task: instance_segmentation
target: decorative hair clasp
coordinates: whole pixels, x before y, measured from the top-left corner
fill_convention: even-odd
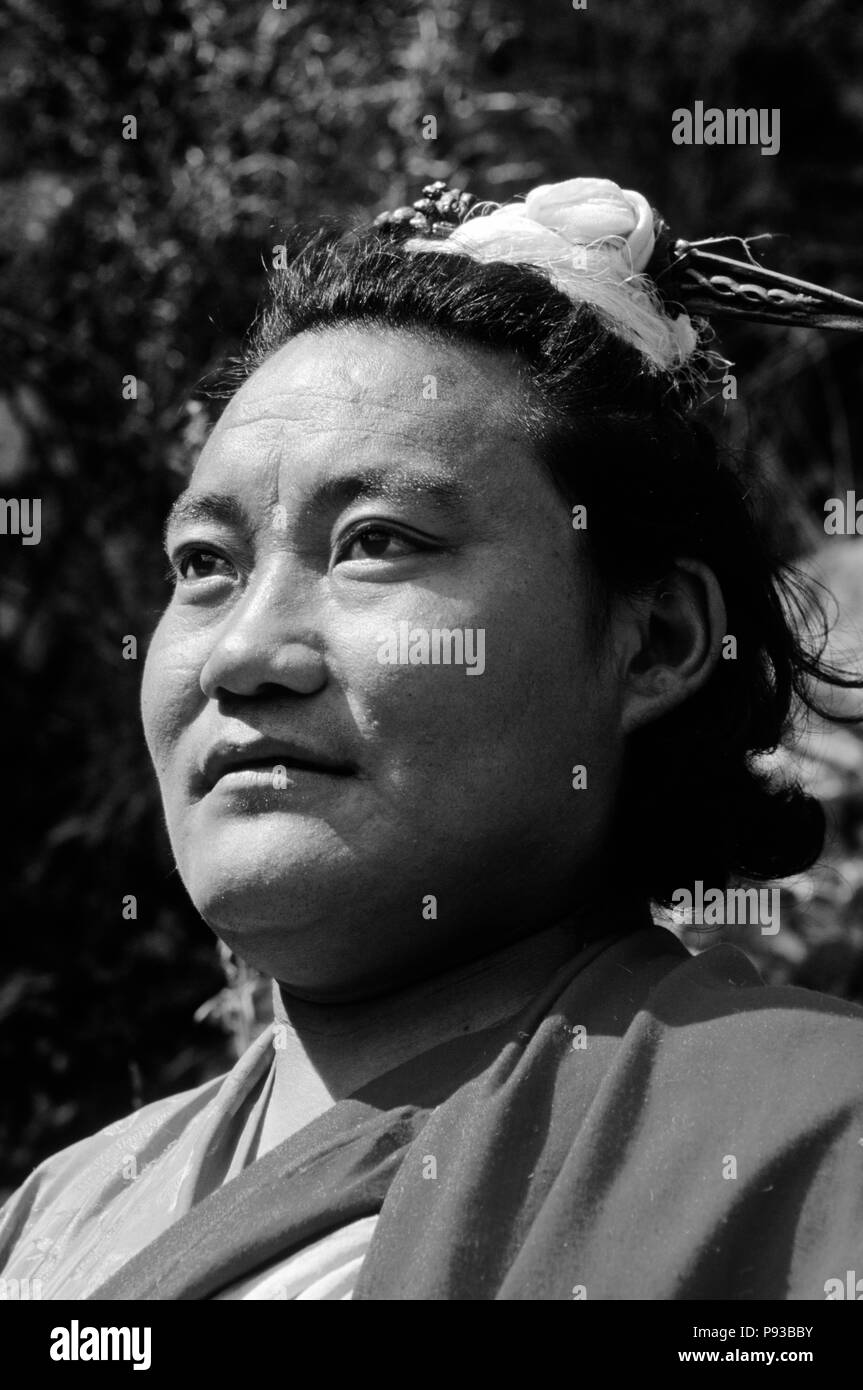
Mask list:
[[[712,238],[694,242],[673,238],[667,226],[657,214],[657,244],[648,270],[663,298],[677,300],[692,314],[819,328],[863,331],[863,303],[827,288],[768,269],[753,259],[746,239],[733,236]],[[720,253],[719,247],[743,245],[747,259],[741,260]]]
[[[448,186],[444,181],[436,181],[422,188],[422,197],[416,200],[412,206],[402,206],[390,212],[381,213],[374,221],[376,227],[400,229],[409,234],[444,237],[449,235],[454,228],[464,222],[478,201],[473,195]]]

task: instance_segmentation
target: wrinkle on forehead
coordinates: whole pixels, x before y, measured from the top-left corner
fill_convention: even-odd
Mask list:
[[[254,372],[223,413],[219,429],[228,430],[273,420],[329,428],[324,419],[349,409],[354,416],[372,413],[375,418],[368,433],[397,433],[388,427],[388,419],[424,426],[429,433],[460,436],[465,444],[492,426],[510,436],[522,433],[518,426],[519,405],[525,404],[525,388],[516,369],[514,355],[449,342],[441,336],[385,327],[377,329],[339,325],[293,338]],[[436,397],[424,400],[423,393],[431,376],[435,381]],[[360,432],[356,418],[350,422],[350,430]],[[327,351],[327,339],[334,339],[334,351]],[[290,385],[284,386],[285,372],[290,374]]]

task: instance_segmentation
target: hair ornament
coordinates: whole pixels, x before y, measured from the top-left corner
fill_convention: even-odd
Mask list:
[[[485,263],[501,262],[534,266],[574,303],[590,302],[613,331],[640,350],[652,371],[666,373],[681,386],[702,380],[704,361],[728,365],[718,354],[706,351],[711,318],[727,318],[823,328],[863,330],[863,303],[828,289],[764,268],[753,257],[746,239],[728,236],[691,242],[675,237],[661,215],[636,190],[626,190],[607,179],[577,178],[533,188],[523,199],[505,204],[479,203],[473,196],[439,181],[424,187],[421,200],[375,218],[375,226],[398,231],[408,252],[460,254]],[[744,260],[726,254],[729,247],[743,247]]]

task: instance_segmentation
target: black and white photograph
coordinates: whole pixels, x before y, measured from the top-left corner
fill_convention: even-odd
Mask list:
[[[18,1303],[23,1363],[56,1377],[101,1361],[167,1377],[183,1329],[169,1305],[192,1301],[517,1301],[644,1305],[573,1311],[579,1343],[657,1373],[688,1362],[804,1363],[824,1374],[852,1324],[816,1303],[863,1301],[863,18],[853,1],[603,0],[4,0],[0,21],[0,500],[4,962],[0,983],[0,1301]],[[273,1309],[228,1336],[237,1365],[292,1324]],[[216,1318],[187,1363],[201,1378],[225,1371]]]

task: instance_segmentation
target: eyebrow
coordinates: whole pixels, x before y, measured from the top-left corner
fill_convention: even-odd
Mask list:
[[[428,501],[445,511],[454,511],[465,504],[468,494],[463,482],[453,470],[428,469],[420,466],[407,469],[398,469],[371,465],[346,473],[323,477],[312,490],[311,506],[326,508],[342,507],[362,498],[380,497],[392,503],[412,499]]]
[[[377,466],[368,466],[348,473],[326,476],[316,483],[304,510],[336,510],[364,498],[380,497],[392,503],[408,500],[423,500],[451,515],[464,506],[468,495],[463,483],[455,472],[415,468],[399,470]],[[251,529],[246,510],[235,496],[216,492],[198,493],[188,489],[178,497],[169,511],[164,528],[165,539],[174,527],[199,522],[215,522],[246,531]]]
[[[163,537],[166,541],[170,531],[177,526],[205,521],[214,522],[245,529],[247,520],[243,507],[233,496],[220,493],[197,493],[187,490],[178,497],[170,508],[164,526]]]

